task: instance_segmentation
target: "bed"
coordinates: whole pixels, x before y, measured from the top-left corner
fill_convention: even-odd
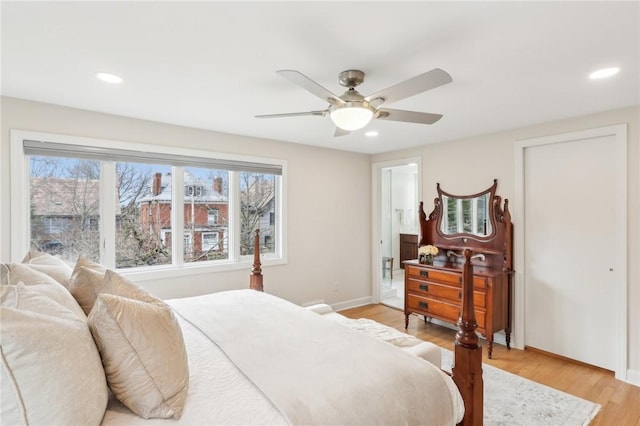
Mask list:
[[[36,254],[27,255],[23,265],[3,264],[2,309],[2,424],[198,425],[301,424],[337,425],[444,424],[482,424],[482,391],[481,354],[473,328],[474,320],[465,317],[473,308],[462,311],[451,378],[432,364],[419,357],[262,291],[262,276],[256,232],[256,252],[249,289],[223,292],[189,298],[161,301],[114,272],[82,258],[70,272],[47,264],[52,259]],[[471,277],[470,253],[467,253],[467,277]],[[57,284],[53,276],[62,281],[69,277],[65,287]],[[471,290],[471,280],[465,280],[465,291]],[[86,285],[79,289],[80,275]]]

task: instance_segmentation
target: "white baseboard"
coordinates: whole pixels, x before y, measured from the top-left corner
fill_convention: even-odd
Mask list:
[[[324,304],[325,303],[324,299],[318,299],[320,300],[306,302],[301,305],[302,307],[306,307],[320,304]]]
[[[634,370],[628,369],[627,372],[626,382],[633,385],[640,387],[640,371],[638,370]]]
[[[334,311],[338,312],[342,310],[368,305],[373,303],[371,295],[363,298],[353,299],[348,301],[340,302],[331,305]]]

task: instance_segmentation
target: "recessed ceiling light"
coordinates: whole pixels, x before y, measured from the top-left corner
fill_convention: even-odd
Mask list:
[[[365,134],[365,136],[372,137],[378,136],[378,131],[367,131]]]
[[[96,73],[96,77],[102,81],[114,84],[118,84],[122,82],[123,80],[122,78],[114,74],[109,73],[99,72],[100,73]]]
[[[590,79],[600,79],[610,77],[617,74],[618,73],[620,69],[617,67],[613,67],[609,68],[606,68],[602,69],[592,72],[589,76]]]

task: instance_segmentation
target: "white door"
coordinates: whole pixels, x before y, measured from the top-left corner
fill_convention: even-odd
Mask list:
[[[612,370],[616,367],[616,273],[616,235],[617,227],[615,210],[616,202],[616,164],[615,136],[602,136],[588,139],[568,141],[527,147],[524,152],[524,207],[525,345]]]

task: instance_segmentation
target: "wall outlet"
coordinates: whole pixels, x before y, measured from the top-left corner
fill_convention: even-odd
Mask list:
[[[333,292],[338,292],[338,290],[339,282],[337,281],[333,281]]]

